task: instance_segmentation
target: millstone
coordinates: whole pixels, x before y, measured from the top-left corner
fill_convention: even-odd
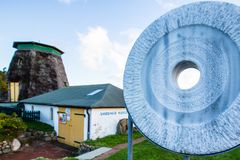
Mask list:
[[[124,95],[128,111],[137,127],[146,137],[157,145],[171,151],[183,154],[198,155],[208,155],[220,153],[237,147],[240,143],[240,54],[239,50],[240,44],[240,7],[228,3],[216,2],[198,2],[181,7],[171,11],[158,19],[145,29],[135,43],[129,55],[124,74]],[[199,81],[194,87],[187,89],[183,89],[179,88],[176,82],[180,71],[188,68],[195,68],[199,70],[201,74]]]

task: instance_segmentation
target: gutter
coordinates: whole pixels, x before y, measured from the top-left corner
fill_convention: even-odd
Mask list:
[[[90,138],[90,110],[91,109],[87,108],[87,115],[88,119],[87,130],[87,140],[91,139]]]

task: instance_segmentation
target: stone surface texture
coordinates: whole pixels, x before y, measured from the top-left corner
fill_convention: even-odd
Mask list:
[[[13,139],[13,141],[4,141],[0,142],[0,155],[3,154],[12,152],[19,151],[19,149],[23,146],[20,144],[25,144],[25,147],[30,145],[29,144],[29,143],[33,143],[35,141],[39,141],[37,140],[48,142],[53,142],[57,141],[57,136],[55,131],[50,132],[46,132],[29,129],[25,132],[21,133],[18,137]]]
[[[124,118],[126,119],[122,119],[118,122],[117,129],[117,134],[127,134],[128,130],[128,119]]]
[[[81,143],[78,149],[78,153],[79,155],[92,151],[96,149],[96,147],[83,143]]]
[[[0,144],[0,155],[3,154],[8,153],[13,151],[17,151],[20,147],[21,145],[20,142],[18,141],[19,140],[15,139],[11,142],[12,141],[1,141]],[[16,144],[16,140],[17,141],[20,143],[18,144]],[[17,147],[18,145],[19,147]]]
[[[29,129],[28,128],[26,132],[24,132],[18,136],[19,141],[24,144],[31,143],[32,141],[39,140],[48,142],[52,141],[53,142],[57,140],[57,136],[55,131],[49,132],[40,131]]]
[[[19,100],[28,98],[48,92],[54,90],[67,86],[68,86],[68,81],[64,66],[61,57],[49,53],[41,52],[34,50],[17,50],[14,55],[10,64],[8,72],[8,81],[13,82],[20,82],[20,89]]]
[[[21,145],[21,144],[19,140],[15,138],[16,139],[13,139],[11,146],[12,144],[12,151],[16,151],[20,149]]]
[[[199,2],[187,5],[176,9],[162,16],[145,29],[135,43],[128,58],[124,75],[124,95],[128,110],[135,124],[142,133],[150,140],[159,146],[172,151],[183,154],[198,155],[208,155],[220,153],[237,147],[240,143],[240,98],[239,94],[240,90],[240,54],[239,50],[240,44],[240,7],[228,3],[220,2]],[[198,84],[191,89],[185,90],[180,89],[176,84],[176,66],[184,62],[189,62],[194,63],[196,68],[200,70],[201,76]]]

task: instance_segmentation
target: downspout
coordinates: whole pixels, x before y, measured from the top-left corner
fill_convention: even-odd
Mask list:
[[[88,121],[87,128],[87,140],[91,139],[90,138],[90,109],[88,107],[87,112]]]

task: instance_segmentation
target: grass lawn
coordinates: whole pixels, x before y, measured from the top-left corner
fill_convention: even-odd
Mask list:
[[[128,138],[127,134],[125,135],[113,135],[107,136],[103,138],[99,138],[99,139],[92,141],[94,140],[85,141],[85,143],[93,146],[100,147],[112,147],[118,145],[118,144],[127,143],[127,138]],[[136,139],[142,137],[142,135],[138,132],[134,132],[133,135],[133,139]]]
[[[145,140],[145,141],[138,144],[134,145],[133,150],[133,159],[136,160],[183,160],[183,157],[178,155],[164,150],[157,147],[151,143]],[[191,160],[240,160],[240,148],[239,148],[227,153],[215,156],[207,157],[191,157]],[[106,159],[107,160],[126,160],[127,158],[127,149],[124,149],[119,152]]]
[[[54,130],[53,127],[47,124],[41,122],[35,121],[24,121],[27,126],[27,128],[37,130],[39,131],[50,132]]]

